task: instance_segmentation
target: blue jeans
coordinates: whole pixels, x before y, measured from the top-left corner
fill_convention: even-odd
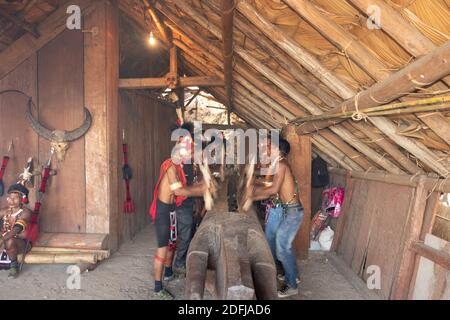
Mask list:
[[[304,213],[301,204],[281,207],[273,208],[270,211],[265,231],[267,239],[273,255],[274,259],[278,259],[282,263],[285,273],[285,280],[287,285],[291,288],[297,288],[296,279],[298,272],[297,268],[296,257],[292,247],[292,243],[298,231],[303,220]]]

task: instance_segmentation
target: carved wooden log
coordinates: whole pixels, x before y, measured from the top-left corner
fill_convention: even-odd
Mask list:
[[[187,269],[186,294],[188,299],[202,299],[205,287],[212,287],[210,291],[217,298],[222,300],[237,299],[241,300],[260,299],[275,299],[277,294],[276,267],[271,252],[260,224],[254,214],[230,212],[212,212],[208,212],[193,239],[190,246],[187,259]],[[206,284],[208,278],[213,283]],[[209,277],[206,276],[208,272],[212,272]]]

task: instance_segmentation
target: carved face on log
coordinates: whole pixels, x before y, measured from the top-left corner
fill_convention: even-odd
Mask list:
[[[216,202],[212,210],[207,212],[190,245],[187,258],[186,291],[187,299],[202,299],[205,287],[214,297],[223,300],[276,299],[277,295],[276,269],[274,260],[261,225],[256,216],[256,212],[228,212],[227,198],[229,197],[228,190],[234,190],[242,188],[229,187],[232,183],[230,177],[220,185],[221,189]],[[241,185],[245,187],[245,180]]]
[[[65,157],[67,151],[69,147],[69,142],[74,141],[84,136],[91,126],[92,120],[91,114],[87,108],[84,107],[85,119],[82,125],[78,128],[74,130],[70,131],[56,130],[52,131],[41,124],[37,119],[33,117],[31,110],[31,101],[30,101],[26,115],[28,121],[35,132],[40,136],[51,142],[52,149],[54,148],[58,161],[63,161]]]

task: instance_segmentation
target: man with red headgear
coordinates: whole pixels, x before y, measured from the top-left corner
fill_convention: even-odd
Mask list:
[[[10,272],[8,277],[13,278],[18,277],[19,267],[17,259],[18,253],[24,251],[26,243],[25,239],[27,226],[30,222],[32,214],[31,210],[23,206],[24,203],[28,203],[28,189],[21,184],[14,184],[8,189],[7,208],[0,209],[0,248],[1,252],[6,251],[11,261],[11,265]]]
[[[152,220],[155,225],[158,244],[158,248],[155,255],[154,268],[155,291],[160,299],[173,299],[173,296],[163,288],[161,279],[163,274],[163,269],[165,269],[165,276],[169,278],[172,273],[173,250],[169,250],[171,219],[171,214],[175,212],[176,208],[181,206],[188,197],[202,196],[206,189],[206,184],[202,182],[188,186],[183,166],[192,160],[192,155],[194,151],[192,137],[188,130],[184,130],[186,134],[181,134],[173,151],[171,157],[163,162],[160,168],[160,175],[154,191],[153,201],[151,206],[150,213]]]

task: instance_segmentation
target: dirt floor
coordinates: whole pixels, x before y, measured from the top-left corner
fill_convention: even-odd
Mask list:
[[[152,264],[156,241],[153,230],[153,226],[148,226],[135,237],[134,241],[130,241],[121,246],[119,250],[107,260],[98,265],[94,271],[89,271],[81,274],[80,289],[68,289],[67,280],[70,275],[67,271],[68,265],[25,265],[19,279],[7,279],[8,271],[0,271],[0,299],[12,299],[53,300],[57,299],[72,300],[85,299],[89,300],[98,299],[137,299],[141,300],[154,299],[152,292],[153,285]],[[331,262],[327,254],[319,252],[311,252],[309,260],[299,263],[301,283],[299,287],[299,295],[291,298],[300,300],[323,299],[365,299],[365,295],[342,274]],[[166,288],[175,295],[176,299],[184,299],[184,285],[185,279],[178,279],[171,281]]]

